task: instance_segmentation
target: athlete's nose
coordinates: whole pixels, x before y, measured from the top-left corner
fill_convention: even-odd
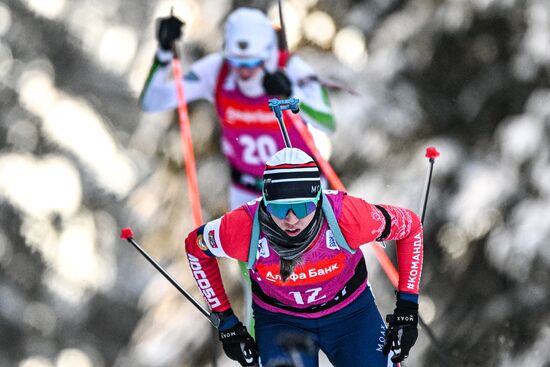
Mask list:
[[[292,210],[289,210],[285,218],[285,222],[290,225],[294,225],[298,223],[299,219]]]

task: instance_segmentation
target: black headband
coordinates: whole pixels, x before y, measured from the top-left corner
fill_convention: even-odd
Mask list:
[[[302,164],[283,164],[275,166],[267,166],[264,172],[264,183],[263,194],[266,201],[281,201],[290,200],[295,201],[316,199],[321,188],[320,173],[314,161]]]

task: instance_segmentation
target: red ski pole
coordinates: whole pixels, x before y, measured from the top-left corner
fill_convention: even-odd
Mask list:
[[[172,45],[173,58],[172,63],[173,74],[176,87],[178,106],[178,113],[180,128],[180,137],[181,141],[186,174],[188,186],[188,194],[191,206],[194,226],[197,227],[203,223],[201,208],[200,197],[196,172],[196,166],[193,148],[189,117],[183,82],[183,74],[178,49],[175,41]],[[212,366],[217,367],[217,351],[216,336],[214,332],[212,334]],[[173,15],[173,7],[170,14]]]
[[[189,199],[191,204],[193,220],[195,227],[199,226],[203,223],[201,210],[200,195],[197,178],[195,158],[193,150],[191,132],[187,106],[182,78],[183,76],[179,54],[175,41],[172,45],[172,50],[174,57],[172,61],[173,74],[177,93],[178,109],[178,114],[181,134],[180,134],[188,186],[188,191]]]

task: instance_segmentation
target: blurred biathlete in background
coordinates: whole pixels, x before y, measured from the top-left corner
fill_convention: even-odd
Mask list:
[[[268,99],[274,97],[295,97],[301,99],[300,116],[295,115],[287,120],[303,118],[315,140],[321,140],[328,149],[321,151],[326,156],[330,150],[330,142],[325,134],[334,129],[334,122],[327,92],[319,82],[313,69],[297,56],[279,49],[275,30],[266,15],[258,9],[239,8],[228,16],[225,26],[223,52],[208,55],[192,64],[183,80],[186,102],[203,99],[213,102],[221,125],[221,148],[230,166],[231,182],[229,189],[229,201],[231,210],[261,195],[262,174],[265,163],[270,157],[285,146],[276,120],[268,105]],[[182,21],[172,16],[160,19],[157,34],[159,47],[140,99],[142,109],[148,113],[176,108],[178,103],[175,83],[171,76],[172,44],[182,36]],[[291,123],[287,125],[288,133],[294,146],[311,153],[303,139]],[[250,288],[245,285],[245,312],[251,313]],[[241,263],[241,270],[246,278],[246,270]],[[247,315],[247,324],[251,323],[251,316]]]
[[[329,144],[326,134],[334,129],[334,122],[327,92],[319,82],[314,70],[299,57],[278,48],[277,35],[270,21],[261,10],[249,8],[239,8],[228,16],[225,26],[223,52],[207,55],[191,65],[189,71],[183,78],[186,102],[203,99],[214,103],[221,126],[221,147],[231,169],[231,183],[229,196],[230,208],[234,209],[261,194],[261,175],[266,161],[274,154],[285,146],[277,122],[268,106],[268,99],[274,97],[284,98],[295,97],[301,101],[300,116],[307,124],[314,138],[320,139]],[[149,113],[177,108],[177,97],[175,85],[171,77],[172,44],[181,37],[183,24],[177,17],[160,18],[157,36],[159,47],[140,99],[142,109]],[[289,123],[288,130],[291,140],[295,146],[309,153],[307,146],[295,128]]]
[[[344,192],[322,190],[318,166],[307,154],[297,148],[283,148],[265,164],[263,196],[193,230],[185,240],[188,260],[196,281],[211,309],[220,316],[219,336],[227,356],[245,366],[252,366],[259,358],[263,366],[295,366],[296,355],[288,355],[288,341],[297,340],[310,347],[293,350],[304,367],[318,367],[318,350],[322,350],[335,367],[387,367],[407,357],[417,338],[418,296],[423,257],[423,233],[420,218],[410,210],[390,205],[374,205]],[[395,310],[387,319],[387,328],[378,310],[368,281],[366,264],[359,248],[363,243],[395,239],[399,272],[399,283]],[[233,312],[220,276],[217,257],[228,257],[247,263],[252,286],[255,327],[255,341]]]

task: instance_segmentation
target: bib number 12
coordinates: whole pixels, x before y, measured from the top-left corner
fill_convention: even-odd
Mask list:
[[[321,292],[322,288],[320,287],[318,288],[313,288],[308,290],[304,292],[304,296],[303,296],[301,292],[290,292],[288,293],[295,297],[295,301],[296,303],[302,305],[304,304],[304,297],[305,295],[307,298],[307,304],[311,304],[312,303],[320,300],[326,297],[326,295],[319,297],[319,293]]]

